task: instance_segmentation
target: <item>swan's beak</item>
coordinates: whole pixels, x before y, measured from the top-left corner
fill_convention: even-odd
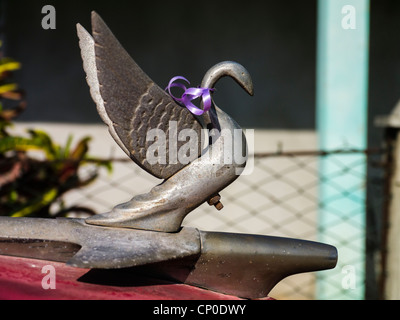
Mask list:
[[[255,95],[254,94],[254,91],[253,82],[251,77],[248,71],[242,66],[238,64],[237,65],[234,70],[236,69],[234,78],[237,83],[251,96]]]
[[[235,80],[249,95],[253,96],[254,94],[253,82],[249,72],[241,65],[238,63],[230,61],[226,61],[218,64],[211,68],[205,75],[202,82],[202,87],[209,88],[213,88],[218,80],[223,77],[229,76]]]

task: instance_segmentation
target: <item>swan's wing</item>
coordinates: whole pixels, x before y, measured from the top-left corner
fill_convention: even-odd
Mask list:
[[[195,117],[185,108],[180,106],[163,90],[150,79],[133,60],[115,37],[99,15],[93,12],[92,17],[93,38],[81,25],[77,26],[81,52],[88,83],[90,87],[91,95],[97,106],[98,113],[107,125],[112,136],[118,144],[132,160],[145,170],[158,178],[166,179],[187,165],[177,161],[176,157],[169,157],[169,149],[178,149],[188,141],[168,141],[171,134],[176,140],[176,134],[172,130],[179,132],[184,129],[192,129],[197,135],[197,152],[192,147],[190,156],[194,159],[201,155],[201,138],[202,126]],[[146,141],[147,133],[152,129],[159,129],[163,131],[167,140],[165,161],[149,162],[146,156],[149,147],[154,144],[155,140]],[[176,155],[177,151],[171,153]]]

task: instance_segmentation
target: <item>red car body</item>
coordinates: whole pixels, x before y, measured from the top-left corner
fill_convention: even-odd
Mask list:
[[[0,256],[0,300],[7,300],[239,300],[238,297],[223,294],[183,284],[169,282],[140,275],[130,275],[129,279],[124,282],[124,273],[116,271],[112,272],[92,274],[94,270],[69,267],[62,263],[32,259],[4,256]],[[48,274],[46,266],[52,266],[54,271],[55,289],[45,289],[44,283]]]

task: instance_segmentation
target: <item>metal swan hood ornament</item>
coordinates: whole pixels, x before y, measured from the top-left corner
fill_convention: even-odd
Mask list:
[[[93,37],[79,24],[77,28],[83,62],[91,94],[100,115],[117,143],[135,163],[148,172],[165,181],[146,194],[135,196],[131,201],[116,206],[111,212],[86,219],[61,218],[57,219],[21,218],[0,217],[0,255],[24,257],[63,262],[72,267],[96,269],[121,269],[135,273],[142,272],[183,283],[245,298],[265,298],[272,288],[281,280],[290,275],[334,268],[337,261],[337,249],[329,245],[302,240],[265,236],[203,231],[181,226],[182,221],[187,214],[206,201],[221,209],[218,192],[237,179],[244,167],[246,158],[240,162],[246,152],[246,140],[237,123],[213,103],[209,112],[200,116],[195,116],[154,83],[137,65],[122,47],[97,13],[92,13]],[[191,148],[191,161],[172,161],[175,156],[168,151],[168,161],[152,161],[148,156],[154,142],[145,138],[150,130],[158,130],[168,134],[172,131],[190,132],[198,137],[205,135],[205,145],[197,141]],[[201,87],[212,89],[220,77],[230,76],[249,93],[253,93],[252,82],[248,72],[239,64],[232,62],[223,62],[210,69],[205,76]],[[185,143],[184,139],[167,142],[166,150],[182,147]],[[227,150],[234,150],[227,162]]]
[[[240,171],[245,167],[245,162],[235,163],[236,158],[232,153],[230,163],[226,164],[226,139],[219,136],[221,131],[228,132],[233,143],[233,152],[246,153],[246,140],[244,135],[235,138],[233,133],[241,127],[224,112],[213,104],[210,112],[200,117],[196,116],[173,100],[169,94],[154,83],[140,68],[127,53],[100,17],[94,12],[92,18],[93,37],[80,24],[77,28],[83,61],[91,94],[102,120],[106,123],[113,138],[131,159],[142,168],[158,178],[165,179],[163,183],[155,187],[147,194],[135,196],[131,201],[117,206],[109,213],[94,216],[86,220],[87,223],[97,225],[174,232],[180,228],[182,221],[187,214],[206,201],[220,205],[218,192],[238,178]],[[146,134],[153,129],[160,130],[168,135],[174,130],[176,136],[188,129],[197,136],[197,144],[191,149],[193,162],[185,163],[172,158],[170,154],[183,146],[187,142],[169,140],[167,144],[165,162],[151,163],[148,158],[148,150],[155,141],[147,141]],[[251,77],[245,68],[235,62],[222,62],[209,70],[203,80],[201,87],[212,89],[221,77],[230,76],[245,90],[252,95],[253,89]],[[204,136],[211,132],[215,135],[210,137],[211,143],[203,147]]]

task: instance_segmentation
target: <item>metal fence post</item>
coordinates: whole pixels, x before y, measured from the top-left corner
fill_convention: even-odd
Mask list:
[[[317,73],[317,126],[320,150],[329,150],[348,148],[365,149],[367,137],[367,109],[369,22],[369,0],[318,0]],[[319,215],[319,241],[334,244],[338,248],[339,256],[338,266],[332,271],[322,273],[318,276],[317,291],[317,299],[363,299],[365,288],[365,210],[366,156],[361,154],[323,157],[320,162]],[[351,168],[357,164],[357,173],[342,170],[343,166]]]
[[[380,116],[375,119],[375,125],[385,129],[385,141],[387,150],[386,161],[386,184],[387,200],[386,209],[382,218],[383,222],[383,233],[382,256],[381,260],[382,268],[381,284],[382,298],[392,300],[399,300],[400,298],[400,201],[400,101],[389,116]]]

